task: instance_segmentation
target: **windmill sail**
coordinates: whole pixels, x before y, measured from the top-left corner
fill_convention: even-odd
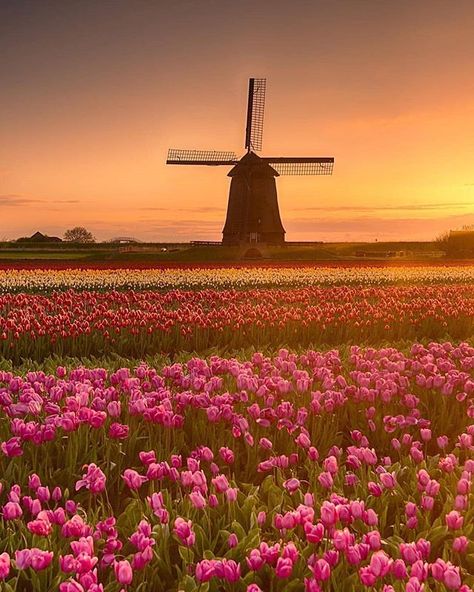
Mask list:
[[[258,151],[262,150],[264,110],[265,106],[266,83],[266,79],[262,78],[249,78],[249,84],[247,118],[246,129],[245,148],[249,151]]]
[[[262,160],[269,164],[281,175],[332,175],[334,164],[334,157],[263,157]]]
[[[193,165],[202,165],[215,166],[222,165],[233,166],[238,160],[236,153],[229,151],[192,150],[173,149],[169,149],[166,164]]]

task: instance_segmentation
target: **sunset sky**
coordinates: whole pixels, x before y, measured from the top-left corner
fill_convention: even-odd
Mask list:
[[[243,151],[248,77],[267,77],[263,156],[334,156],[336,160],[333,177],[282,177],[277,181],[280,209],[288,240],[353,240],[432,239],[444,231],[474,222],[474,1],[402,0],[398,2],[355,0],[261,0],[230,2],[226,0],[115,0],[45,1],[1,0],[0,11],[0,239],[32,234],[36,230],[60,236],[73,225],[85,225],[101,240],[123,235],[151,241],[220,240],[225,216],[229,184],[226,167],[174,167],[165,165],[168,147]]]

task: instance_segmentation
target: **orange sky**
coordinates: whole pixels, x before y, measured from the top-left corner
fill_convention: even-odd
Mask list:
[[[229,181],[226,168],[174,167],[164,165],[168,147],[233,150],[243,154],[247,81],[249,76],[268,77],[263,154],[275,156],[335,156],[336,163],[333,177],[281,177],[278,182],[280,208],[288,240],[432,239],[442,231],[474,223],[474,4],[471,0],[329,1],[181,1],[47,2],[11,0],[0,5],[0,111],[2,115],[0,153],[0,239],[29,234],[36,230],[61,235],[66,228],[79,224],[89,227],[100,240],[123,235],[149,240],[220,239],[226,209]]]

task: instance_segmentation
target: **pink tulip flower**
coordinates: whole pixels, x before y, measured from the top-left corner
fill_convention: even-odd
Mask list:
[[[133,577],[133,571],[131,566],[128,560],[122,560],[114,563],[114,571],[116,579],[119,583],[126,586],[132,583]]]

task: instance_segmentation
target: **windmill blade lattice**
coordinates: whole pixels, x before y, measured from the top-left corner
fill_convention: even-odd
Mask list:
[[[169,149],[166,164],[194,165],[199,164],[212,166],[225,165],[229,166],[234,164],[238,161],[238,157],[234,152],[230,151],[193,150],[174,149]]]
[[[334,164],[334,158],[330,157],[265,157],[261,159],[268,164],[281,175],[332,175]]]
[[[250,78],[249,83],[248,104],[247,115],[246,134],[245,147],[249,150],[258,151],[262,151],[263,135],[263,126],[265,102],[266,90],[266,79],[262,78]]]

